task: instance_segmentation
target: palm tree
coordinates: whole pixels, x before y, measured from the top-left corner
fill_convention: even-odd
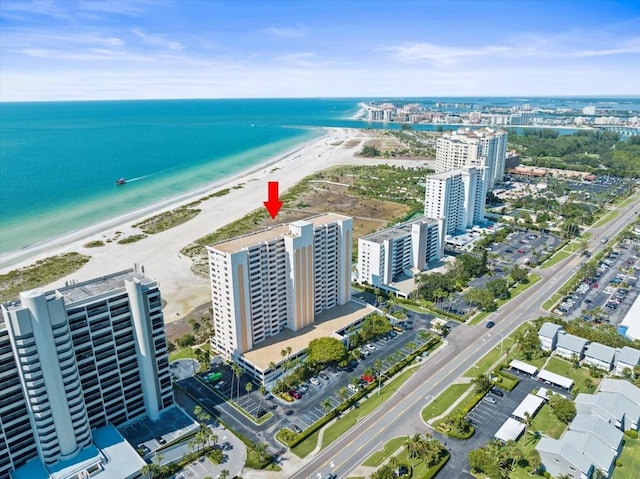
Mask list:
[[[266,396],[267,390],[264,384],[263,383],[259,385],[260,401],[259,412],[262,408],[262,404],[265,394]]]
[[[348,391],[346,387],[342,387],[337,391],[338,397],[341,403],[344,402],[349,395]]]
[[[358,377],[352,377],[350,380],[350,384],[357,388],[359,387],[359,381],[360,381]]]
[[[325,414],[327,414],[331,411],[333,407],[331,402],[328,398],[321,402],[321,405],[325,411]]]
[[[410,458],[413,458],[419,456],[421,451],[423,447],[423,440],[420,434],[418,433],[408,437],[405,443]]]
[[[232,366],[233,373],[236,378],[236,388],[237,392],[236,397],[236,401],[238,400],[239,396],[240,377],[241,377],[243,371],[241,367],[238,365],[234,363]]]
[[[220,473],[219,475],[220,479],[227,479],[228,476],[229,478],[230,473],[227,469],[223,469]]]
[[[397,474],[397,471],[400,465],[399,460],[397,456],[393,456],[389,459],[388,464]]]
[[[267,444],[263,443],[256,443],[254,447],[254,450],[258,456],[259,462],[263,462],[268,456]]]
[[[253,385],[251,381],[250,381],[246,383],[245,388],[247,395],[245,403],[245,407],[247,403],[248,404],[249,395],[253,388]]]
[[[378,375],[379,374],[382,372],[382,360],[379,358],[377,358],[374,362],[374,369]]]

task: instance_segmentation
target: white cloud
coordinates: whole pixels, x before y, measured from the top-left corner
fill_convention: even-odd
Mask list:
[[[472,47],[466,48],[437,45],[430,43],[409,43],[384,49],[382,50],[391,52],[393,58],[404,63],[417,63],[430,62],[440,66],[453,64],[465,59],[497,55],[510,53],[513,48],[504,46],[496,46]]]
[[[277,37],[286,38],[298,38],[307,36],[308,30],[304,27],[300,26],[298,27],[270,27],[263,30],[265,32],[273,35]]]
[[[167,48],[171,50],[183,50],[183,45],[179,42],[166,39],[163,35],[152,34],[147,33],[141,29],[137,28],[131,30],[133,34],[142,40],[145,44],[158,47]]]

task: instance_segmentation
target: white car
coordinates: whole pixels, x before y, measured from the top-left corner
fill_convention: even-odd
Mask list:
[[[312,385],[317,386],[321,383],[320,382],[316,377],[311,377],[309,380],[309,381]]]
[[[369,350],[372,351],[376,350],[376,346],[372,344],[368,344],[364,346]]]
[[[347,389],[348,387],[348,390],[354,393],[357,393],[358,391],[358,387],[352,384],[348,384]]]

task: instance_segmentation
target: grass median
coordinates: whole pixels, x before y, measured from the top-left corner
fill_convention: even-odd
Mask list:
[[[396,437],[390,440],[385,444],[381,450],[375,452],[368,457],[362,464],[363,466],[370,467],[378,467],[394,453],[405,443],[407,439],[404,435],[400,437]]]
[[[335,422],[325,429],[322,440],[322,448],[326,447],[346,432],[357,423],[359,419],[366,417],[382,404],[393,396],[399,387],[403,385],[414,373],[417,369],[413,368],[404,371],[386,384],[379,390],[371,391],[367,399],[357,404],[347,413],[339,417]]]
[[[426,422],[442,414],[460,397],[468,390],[474,386],[470,384],[467,383],[463,384],[453,384],[443,391],[439,396],[421,411],[422,419]]]

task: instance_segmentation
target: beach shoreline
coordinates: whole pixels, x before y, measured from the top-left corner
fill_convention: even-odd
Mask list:
[[[210,288],[208,279],[196,275],[191,271],[192,261],[179,252],[187,245],[261,207],[267,198],[267,181],[279,181],[281,194],[301,181],[304,177],[333,166],[345,164],[373,164],[377,163],[410,164],[412,160],[388,160],[355,157],[366,140],[375,136],[378,132],[349,128],[326,127],[326,135],[299,144],[287,152],[268,159],[264,162],[218,182],[113,220],[48,241],[40,245],[16,252],[12,262],[6,263],[6,255],[2,259],[1,274],[32,264],[38,260],[70,252],[77,252],[91,257],[90,261],[77,271],[42,288],[53,289],[64,286],[68,281],[84,281],[133,267],[135,263],[144,267],[147,276],[158,281],[166,305],[164,309],[165,321],[170,322],[181,317],[210,300]],[[200,199],[222,189],[230,189],[228,194],[207,199],[198,204],[199,214],[185,223],[129,244],[119,244],[115,241],[107,242],[119,231],[124,237],[132,233],[140,233],[130,225],[140,220]],[[96,248],[85,248],[85,243],[98,240],[106,241],[106,245]]]
[[[330,127],[316,127],[325,131],[323,135],[296,145],[291,149],[283,153],[270,158],[265,161],[215,181],[211,183],[172,197],[166,198],[149,205],[121,215],[46,240],[20,249],[0,254],[0,274],[24,265],[25,261],[37,261],[43,252],[50,256],[49,252],[53,249],[61,249],[80,240],[89,240],[94,236],[104,234],[125,224],[138,222],[164,212],[173,210],[179,207],[200,199],[212,193],[236,186],[238,181],[260,170],[271,166],[299,152],[309,145],[323,138],[329,134]]]

